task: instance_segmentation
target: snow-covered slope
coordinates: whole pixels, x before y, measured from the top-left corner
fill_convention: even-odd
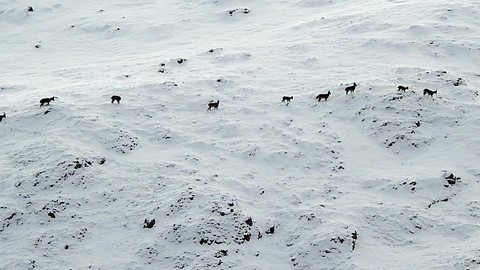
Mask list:
[[[252,1],[219,0],[165,1],[71,1],[67,3],[51,0],[29,2],[12,0],[0,1],[0,113],[7,112],[0,124],[0,269],[474,269],[480,267],[480,198],[480,138],[479,96],[480,66],[480,10],[474,1],[342,1],[338,0]],[[39,107],[40,98],[58,96],[49,106]],[[209,100],[220,100],[219,110],[206,111]],[[332,93],[327,102],[314,100],[318,93]],[[354,94],[345,95],[344,87],[358,83]],[[422,95],[424,88],[439,90],[433,97]],[[280,101],[283,95],[295,96],[288,106]],[[109,103],[113,94],[122,96],[121,104]],[[157,221],[152,228],[144,228],[144,219]],[[397,85],[410,86],[405,93],[397,92]]]

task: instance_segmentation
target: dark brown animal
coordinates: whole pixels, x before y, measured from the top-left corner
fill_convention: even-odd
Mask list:
[[[3,115],[0,115],[0,122],[4,119],[2,118],[6,118],[6,115],[4,111]]]
[[[405,91],[409,89],[408,85],[407,87],[400,85],[399,84],[397,92],[398,91],[400,91],[407,92]]]
[[[121,99],[121,97],[116,95],[112,95],[111,99],[111,103],[113,104],[115,100],[117,103],[118,104],[119,104]]]
[[[345,88],[345,91],[348,96],[349,91],[350,92],[354,93],[354,92],[357,85],[354,81],[353,86],[349,86]]]
[[[54,101],[55,97],[50,97],[52,98],[44,98],[40,100],[40,107],[44,106],[44,104],[49,105],[50,102],[53,101]]]
[[[329,90],[327,94],[319,94],[316,98],[319,102],[323,99],[325,99],[326,102],[331,93]]]
[[[282,101],[282,102],[286,102],[288,104],[293,98],[293,96],[288,97],[290,96],[283,96]]]
[[[434,94],[437,94],[437,90],[434,91],[429,89],[424,89],[423,91],[423,95],[428,95],[432,97],[433,97]]]
[[[211,108],[215,109],[218,109],[219,105],[219,100],[216,101],[218,102],[214,102],[213,99],[209,104],[208,102],[208,107],[207,111],[213,109]]]

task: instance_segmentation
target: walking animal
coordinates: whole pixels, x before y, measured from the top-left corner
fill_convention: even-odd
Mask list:
[[[111,103],[113,104],[115,100],[117,103],[118,104],[119,104],[121,99],[121,97],[116,95],[112,95],[111,99]]]
[[[48,105],[49,105],[50,102],[55,100],[56,97],[52,96],[54,97],[48,98],[42,98],[40,101],[40,107],[44,106],[45,102],[47,106]]]
[[[349,86],[345,88],[345,91],[348,96],[349,91],[350,92],[354,93],[354,92],[357,85],[354,81],[353,86]]]
[[[323,99],[325,99],[326,102],[331,93],[329,90],[327,94],[319,94],[316,98],[319,102]]]
[[[207,111],[212,109],[212,108],[214,109],[218,109],[219,104],[219,100],[216,101],[218,102],[214,102],[214,100],[213,100],[208,103],[208,107]]]
[[[286,102],[287,104],[288,106],[288,104],[293,98],[293,96],[283,96],[282,101],[282,102]]]
[[[407,92],[405,91],[409,89],[408,85],[407,87],[400,85],[399,84],[397,92],[398,91],[400,91]]]
[[[423,95],[427,95],[426,94],[432,97],[433,97],[434,94],[437,94],[437,90],[434,91],[429,89],[424,89],[423,91]]]
[[[3,115],[0,115],[0,122],[4,119],[2,118],[6,118],[6,115],[4,111]]]

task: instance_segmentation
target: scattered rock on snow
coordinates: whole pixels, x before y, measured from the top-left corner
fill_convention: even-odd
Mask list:
[[[144,221],[143,228],[146,228],[150,229],[154,227],[156,220],[155,222],[155,218],[151,220],[145,219]]]

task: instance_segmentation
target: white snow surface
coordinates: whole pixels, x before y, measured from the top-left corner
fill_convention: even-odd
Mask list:
[[[38,1],[0,0],[0,111],[7,115],[0,123],[0,269],[446,269],[480,269],[480,115],[478,89],[480,82],[480,7],[477,1],[389,0],[250,0]],[[38,107],[40,98],[58,96],[49,106]],[[206,110],[209,101],[220,100],[219,110]],[[317,102],[316,95],[332,91],[328,101]],[[345,95],[344,87],[357,83],[354,94]],[[110,95],[121,95],[121,104],[110,104]],[[432,97],[422,95],[424,88],[439,91]],[[144,228],[144,219],[157,221],[152,228]],[[281,102],[283,96],[295,96],[288,106]],[[406,92],[397,92],[397,85],[410,86]]]

